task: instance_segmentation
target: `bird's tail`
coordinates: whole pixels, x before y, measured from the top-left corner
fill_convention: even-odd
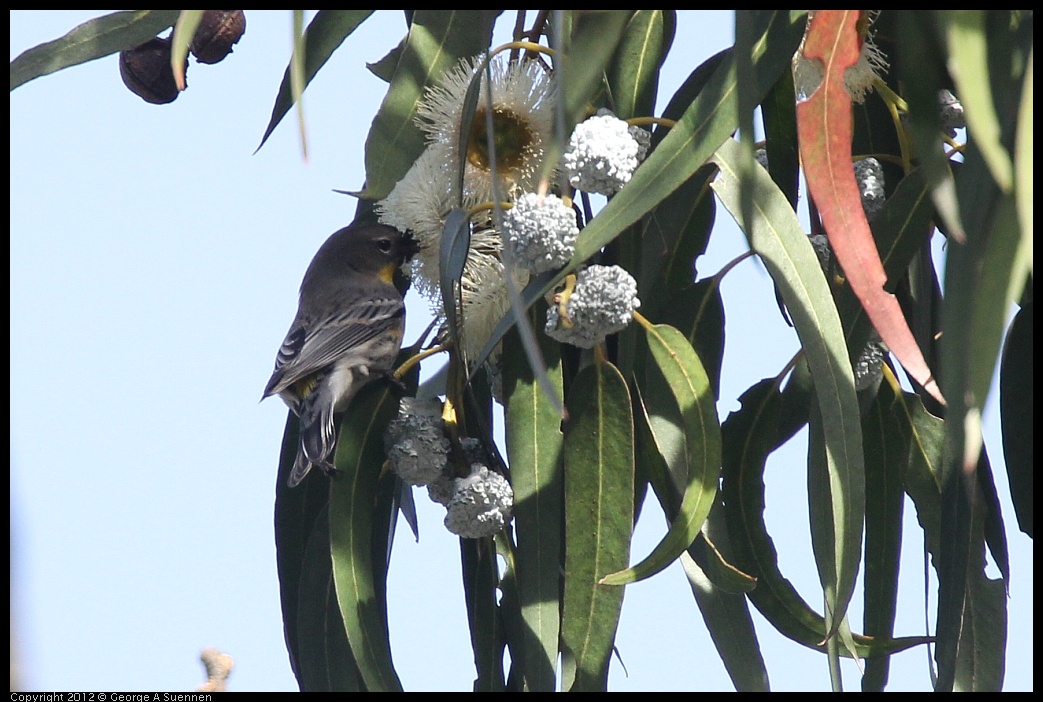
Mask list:
[[[323,393],[317,392],[303,401],[300,408],[300,439],[297,456],[287,484],[292,488],[299,484],[315,465],[328,472],[334,471],[333,460],[336,444],[335,426],[333,407],[331,403],[322,401],[317,396]]]

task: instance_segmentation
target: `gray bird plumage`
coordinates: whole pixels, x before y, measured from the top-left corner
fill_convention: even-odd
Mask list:
[[[416,251],[411,239],[397,230],[379,223],[353,224],[334,233],[318,250],[306,272],[301,287],[297,314],[277,354],[275,368],[261,399],[278,394],[300,419],[300,439],[298,452],[288,483],[292,487],[300,483],[315,464],[331,473],[336,442],[334,415],[346,408],[354,395],[366,383],[391,371],[401,344],[405,318],[405,305],[392,280],[393,272]]]

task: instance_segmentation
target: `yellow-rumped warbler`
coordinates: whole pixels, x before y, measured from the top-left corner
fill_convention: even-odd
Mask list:
[[[277,355],[275,368],[261,399],[278,393],[300,420],[300,438],[297,456],[288,483],[291,488],[301,482],[314,464],[331,472],[336,441],[334,413],[344,410],[353,396],[367,382],[389,372],[399,351],[404,329],[405,309],[402,297],[392,282],[395,270],[416,251],[412,239],[391,227],[374,223],[355,223],[334,233],[319,249],[306,271],[300,290],[298,312]]]

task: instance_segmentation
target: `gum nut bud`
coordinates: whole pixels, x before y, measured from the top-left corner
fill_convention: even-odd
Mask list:
[[[447,505],[447,514],[443,523],[449,531],[464,538],[481,538],[493,535],[501,531],[511,518],[513,503],[513,490],[506,479],[482,465],[473,464],[468,478],[456,478],[453,497]]]
[[[209,64],[218,63],[233,51],[232,46],[238,42],[245,32],[246,23],[244,10],[205,10],[190,46],[190,51],[200,63]]]
[[[122,80],[129,89],[147,102],[154,104],[166,104],[174,101],[179,94],[171,66],[171,43],[169,39],[155,38],[135,48],[120,52],[119,57],[119,66]]]

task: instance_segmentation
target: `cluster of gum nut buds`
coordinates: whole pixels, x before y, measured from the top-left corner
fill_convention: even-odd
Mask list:
[[[166,104],[174,101],[180,95],[171,66],[171,39],[156,37],[137,47],[120,52],[119,59],[120,74],[126,87],[147,102],[154,104]],[[245,33],[246,22],[244,10],[205,10],[189,48],[191,53],[199,63],[212,64],[220,62],[232,51],[232,47]]]
[[[440,402],[436,399],[424,400],[406,397],[401,400],[398,417],[389,424],[384,437],[389,469],[411,486],[427,486],[429,498],[447,507],[444,523],[449,531],[464,538],[480,538],[497,534],[510,521],[513,504],[513,490],[506,479],[488,467],[490,462],[480,440],[465,438],[459,440],[457,460],[451,460],[452,446],[445,434]],[[466,464],[468,474],[464,477],[456,477],[454,463]]]

